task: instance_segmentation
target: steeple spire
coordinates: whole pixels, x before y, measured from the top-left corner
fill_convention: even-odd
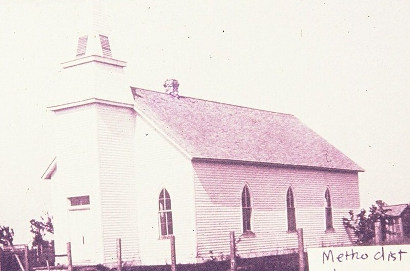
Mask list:
[[[62,63],[63,70],[61,74],[61,90],[58,95],[58,104],[70,103],[92,99],[96,99],[129,104],[133,104],[133,99],[129,87],[126,83],[124,73],[125,61],[118,60],[113,57],[109,40],[109,17],[104,11],[103,6],[103,2],[99,0],[86,0],[79,9],[81,13],[78,21],[80,29],[78,39],[76,51],[73,52],[73,59]]]
[[[86,0],[81,8],[81,12],[79,20],[79,28],[80,28],[75,57],[77,59],[63,63],[63,68],[67,68],[72,66],[91,61],[97,61],[116,66],[125,67],[126,63],[122,61],[116,60],[113,57],[109,37],[109,16],[104,10],[100,0]]]
[[[83,15],[83,19],[81,27],[83,31],[85,31],[84,35],[79,37],[78,40],[77,52],[76,57],[82,57],[88,55],[96,55],[109,58],[112,58],[112,54],[108,36],[109,32],[108,22],[109,18],[107,14],[102,10],[101,4],[99,0],[87,0],[86,3],[85,14]]]

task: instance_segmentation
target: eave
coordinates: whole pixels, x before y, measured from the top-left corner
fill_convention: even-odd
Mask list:
[[[279,163],[275,163],[255,161],[236,160],[228,159],[212,158],[198,157],[194,157],[190,160],[193,162],[206,162],[211,163],[232,164],[253,165],[257,166],[266,167],[273,167],[290,168],[307,169],[324,171],[343,172],[364,172],[365,170],[361,168],[359,169],[345,169],[337,168],[323,167],[304,165],[283,164]]]
[[[94,62],[106,64],[116,66],[121,68],[126,67],[127,63],[124,61],[114,59],[100,56],[96,55],[91,55],[89,56],[82,57],[80,58],[76,58],[76,59],[61,63],[61,64],[64,69],[75,66],[81,65],[87,63]]]
[[[95,103],[108,105],[120,107],[124,107],[132,109],[135,108],[133,104],[117,102],[113,101],[96,98],[89,98],[91,99],[87,99],[70,103],[52,106],[47,108],[48,109],[52,111],[57,111],[65,109],[77,107]]]
[[[57,168],[56,156],[54,158],[45,171],[42,176],[41,179],[46,180],[50,180],[54,174]]]

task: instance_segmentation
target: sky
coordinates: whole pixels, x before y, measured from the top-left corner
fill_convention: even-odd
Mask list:
[[[105,23],[114,58],[127,61],[126,75],[130,86],[162,91],[165,79],[174,78],[179,81],[181,95],[293,114],[367,171],[359,174],[361,205],[366,209],[379,198],[390,204],[409,203],[410,135],[410,16],[410,2],[405,0],[367,1],[241,1],[172,1],[103,1],[102,6],[107,14]],[[74,58],[77,40],[83,30],[87,20],[83,1],[18,1],[0,0],[0,179],[2,187],[0,191],[0,224],[15,227],[16,241],[29,242],[29,219],[41,216],[43,211],[47,211],[46,198],[40,195],[48,193],[47,184],[40,178],[53,158],[53,137],[52,114],[47,108],[60,93],[55,81],[61,69],[60,63]]]

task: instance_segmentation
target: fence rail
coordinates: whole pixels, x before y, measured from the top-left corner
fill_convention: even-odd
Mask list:
[[[51,265],[47,259],[47,266],[43,266],[33,265],[29,260],[29,254],[33,252],[31,249],[29,252],[27,245],[17,245],[12,247],[5,247],[4,249],[0,249],[0,271],[8,271],[13,270],[4,265],[3,257],[5,253],[10,254],[15,257],[20,269],[24,271],[28,271],[32,268],[51,270],[53,269],[54,259]],[[248,270],[253,265],[245,262],[250,262],[245,259],[237,258],[236,244],[237,242],[234,232],[230,232],[230,254],[228,263],[230,267],[229,270],[232,271]],[[306,259],[303,237],[303,229],[297,229],[298,248],[293,249],[292,258],[296,260],[295,264],[298,266],[298,271],[304,271],[307,264]],[[65,254],[55,254],[54,249],[52,251],[52,258],[65,257],[67,258],[67,265],[64,269],[68,271],[73,271],[73,265],[71,249],[71,243],[68,241]],[[175,271],[179,268],[185,269],[182,264],[177,266],[176,261],[175,236],[171,236],[169,246],[171,261],[171,271]],[[121,238],[116,239],[117,259],[115,270],[122,271],[122,267],[123,263],[122,258],[122,251]],[[45,257],[37,254],[37,261],[42,262],[38,259]],[[24,259],[22,262],[20,258]]]

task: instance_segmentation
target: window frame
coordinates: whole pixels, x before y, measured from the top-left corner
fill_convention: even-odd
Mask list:
[[[68,202],[68,210],[72,211],[79,210],[90,210],[91,200],[89,195],[83,195],[81,196],[75,196],[69,197],[67,198]]]
[[[297,228],[296,223],[296,212],[294,196],[293,190],[290,186],[287,190],[286,197],[287,217],[287,231],[290,232],[296,232]]]
[[[242,220],[242,232],[245,234],[249,233],[252,234],[252,199],[249,187],[248,185],[245,185],[242,190],[241,196],[241,200]]]
[[[326,232],[330,232],[334,231],[333,222],[333,213],[332,209],[331,196],[329,188],[327,188],[325,192],[325,228]]]
[[[172,208],[171,198],[167,189],[163,188],[160,193],[158,199],[158,219],[159,233],[160,239],[166,239],[173,235],[174,233],[173,225]]]

